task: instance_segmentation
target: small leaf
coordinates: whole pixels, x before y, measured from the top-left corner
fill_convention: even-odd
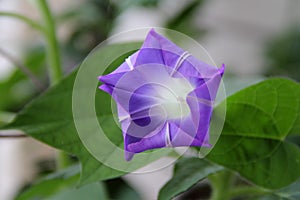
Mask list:
[[[183,158],[176,163],[174,171],[174,174],[171,180],[163,186],[164,187],[160,190],[158,199],[161,200],[168,200],[176,196],[192,187],[195,184],[209,175],[214,173],[223,169],[223,167],[216,165],[210,163],[202,159],[196,158]]]
[[[227,99],[227,113],[223,131],[219,140],[207,158],[212,161],[236,171],[249,180],[256,184],[266,188],[275,189],[289,185],[300,177],[300,148],[286,139],[288,135],[296,135],[300,133],[299,121],[300,119],[300,85],[294,81],[278,78],[274,78],[262,82],[247,88],[233,95]]]

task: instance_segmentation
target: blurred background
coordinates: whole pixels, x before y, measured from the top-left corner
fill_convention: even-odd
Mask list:
[[[207,50],[219,67],[224,62],[227,67],[225,79],[232,81],[226,89],[230,91],[235,87],[240,87],[244,84],[256,82],[266,76],[285,76],[300,81],[300,0],[267,0],[263,1],[255,0],[250,1],[246,0],[212,0],[208,1],[202,0],[73,0],[49,0],[48,2],[54,14],[57,26],[57,31],[65,74],[67,74],[79,64],[96,45],[110,36],[120,32],[140,27],[163,27],[179,31],[195,39]],[[18,111],[28,102],[40,92],[16,65],[20,63],[29,68],[42,83],[47,86],[49,82],[46,69],[45,48],[44,41],[40,34],[25,24],[17,20],[0,15],[0,125],[9,122]],[[11,200],[21,191],[41,176],[54,170],[54,160],[55,150],[29,138],[20,138],[16,139],[0,138],[0,200]],[[155,199],[160,188],[172,176],[172,166],[154,173],[141,175],[128,175],[122,179],[107,183],[108,191],[111,186],[115,187],[119,186],[130,193],[132,198],[151,200]],[[0,12],[10,12],[19,13],[34,19],[41,20],[34,1],[14,0],[0,0]]]

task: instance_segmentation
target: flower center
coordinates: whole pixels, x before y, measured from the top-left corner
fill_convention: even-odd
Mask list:
[[[186,79],[182,78],[176,78],[170,77],[164,85],[159,85],[158,89],[157,90],[159,97],[159,103],[162,107],[165,113],[169,119],[175,119],[184,117],[190,114],[190,110],[186,100],[187,95],[193,90],[192,86],[190,84]]]

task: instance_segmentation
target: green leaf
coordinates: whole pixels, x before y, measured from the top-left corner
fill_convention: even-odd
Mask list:
[[[16,197],[15,200],[27,200],[40,199],[44,199],[53,196],[58,193],[59,193],[68,188],[70,188],[75,187],[78,179],[79,166],[73,166],[64,170],[48,176],[39,181],[25,190]]]
[[[14,113],[6,112],[1,112],[0,110],[0,127],[10,122],[14,119],[15,115]]]
[[[59,193],[52,197],[45,199],[46,200],[79,200],[86,199],[88,198],[90,200],[97,200],[101,199],[102,200],[106,200],[110,199],[106,196],[105,191],[105,189],[103,183],[99,182],[97,182],[78,188],[72,188],[67,190],[61,191],[63,192]]]
[[[300,93],[299,84],[294,84],[294,91],[297,97],[295,101],[299,100],[298,101],[298,111],[295,107],[296,113],[296,117],[294,121],[294,123],[290,130],[289,129],[289,134],[288,136],[294,137],[298,137],[299,139],[300,135]]]
[[[157,159],[162,156],[170,150],[158,150],[154,155],[145,153],[142,155],[138,155],[130,162],[125,161],[124,156],[122,136],[121,131],[114,120],[111,109],[111,100],[110,96],[97,88],[99,84],[98,77],[107,66],[109,71],[119,66],[124,60],[129,55],[140,47],[140,43],[129,43],[127,44],[114,44],[100,47],[91,54],[83,63],[79,69],[71,74],[59,83],[34,100],[23,109],[12,123],[5,128],[10,129],[18,129],[22,130],[27,134],[37,139],[54,147],[78,156],[81,162],[82,166],[81,184],[85,184],[101,180],[113,178],[135,170]]]
[[[257,198],[255,199],[258,200],[279,200],[277,199],[284,200],[296,200],[300,199],[300,190],[299,192],[300,184],[300,180],[298,180],[298,181],[290,185],[279,190],[276,190],[267,195]]]
[[[172,179],[164,185],[162,189],[160,190],[158,199],[161,200],[168,200],[176,196],[192,187],[193,185],[197,183],[201,180],[207,177],[207,176],[223,169],[223,167],[216,165],[210,163],[202,159],[196,158],[184,158],[179,160],[180,161],[176,163],[174,170],[174,174]]]
[[[89,184],[79,188],[76,188],[76,184],[79,177],[77,174],[77,176],[61,179],[58,178],[50,180],[46,180],[42,181],[35,185],[31,187],[15,199],[18,200],[34,200],[38,199],[49,200],[80,200],[84,199],[88,196],[88,200],[97,200],[102,199],[100,200],[110,199],[106,195],[105,187],[104,187],[103,183],[99,182]]]
[[[286,138],[288,136],[295,135],[299,135],[300,131],[299,121],[300,119],[300,85],[297,83],[288,79],[274,78],[262,82],[247,88],[233,95],[226,100],[227,108],[226,118],[222,134],[216,145],[207,157],[208,159],[221,165],[225,166],[238,172],[244,177],[256,184],[266,188],[275,189],[286,186],[297,180],[300,176],[300,148]],[[215,111],[216,111],[225,105],[220,105]]]
[[[49,175],[43,178],[20,193],[14,200],[35,200],[39,199],[48,200],[80,200],[84,199],[93,200],[104,200],[108,199],[121,200],[141,199],[137,193],[120,178],[111,180],[104,182],[98,182],[86,185],[81,187],[77,187],[77,182],[79,175],[80,170],[79,165],[75,165],[68,168],[58,172]]]
[[[106,181],[105,180],[107,191],[107,192],[109,195],[110,199],[117,200],[139,200],[141,199],[140,195],[123,180],[121,179],[123,178],[116,178],[118,179],[114,179]]]

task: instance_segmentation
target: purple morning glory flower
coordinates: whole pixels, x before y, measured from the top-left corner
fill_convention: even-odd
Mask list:
[[[113,97],[117,104],[119,121],[121,124],[124,140],[125,160],[131,160],[134,154],[151,149],[167,147],[192,146],[203,146],[210,147],[209,140],[209,129],[210,121],[213,109],[213,104],[224,70],[224,65],[219,69],[198,60],[186,51],[183,50],[172,42],[156,32],[152,29],[148,34],[140,50],[129,57],[113,72],[107,75],[101,76],[98,79],[103,83],[99,88],[108,93]]]

